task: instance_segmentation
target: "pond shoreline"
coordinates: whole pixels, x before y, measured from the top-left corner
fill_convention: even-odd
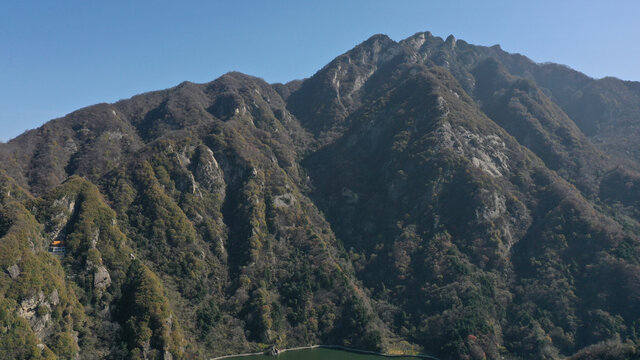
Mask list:
[[[321,348],[340,350],[354,353],[367,354],[381,356],[390,358],[409,357],[422,359],[437,360],[441,360],[433,356],[427,355],[403,355],[387,354],[373,351],[358,349],[351,348],[339,345],[310,345],[312,346],[307,346],[284,349],[279,350],[279,354],[289,351],[306,350]],[[219,357],[211,358],[208,360],[218,360],[230,358],[252,356],[265,355],[265,351],[259,352],[239,354],[221,356]],[[278,357],[275,354],[274,357]]]

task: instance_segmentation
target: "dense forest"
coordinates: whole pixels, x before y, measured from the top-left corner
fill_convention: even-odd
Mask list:
[[[240,73],[229,73],[205,85],[186,82],[169,89],[142,94],[111,104],[97,104],[56,119],[0,145],[0,359],[191,359],[313,344],[333,344],[394,354],[428,353],[442,359],[640,359],[640,119],[640,83],[609,78],[594,79],[562,65],[536,63],[521,55],[506,53],[498,47],[475,46],[450,36],[444,40],[425,32],[398,42],[377,34],[334,60],[307,79],[277,85]]]

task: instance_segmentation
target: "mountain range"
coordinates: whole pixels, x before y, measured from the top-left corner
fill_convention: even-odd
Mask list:
[[[638,359],[640,332],[640,83],[610,78],[594,79],[563,65],[534,62],[524,56],[424,32],[398,42],[377,34],[327,64],[310,78],[277,85],[234,71],[206,84],[185,82],[175,87],[81,109],[0,144],[0,356],[9,359],[178,359],[205,358],[264,349],[273,344],[281,348],[315,344],[333,344],[394,354],[427,353],[442,359]]]

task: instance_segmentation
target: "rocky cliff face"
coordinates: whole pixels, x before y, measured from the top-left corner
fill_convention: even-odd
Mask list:
[[[235,72],[206,84],[184,83],[167,90],[143,94],[112,104],[94,105],[50,122],[0,146],[0,350],[14,358],[111,358],[178,359],[246,352],[272,343],[281,348],[321,342],[382,351],[407,352],[417,348],[445,359],[603,357],[622,358],[636,352],[640,266],[637,156],[621,152],[613,140],[631,141],[637,118],[632,99],[639,85],[613,79],[595,80],[558,65],[540,65],[496,47],[477,47],[451,36],[444,40],[429,33],[419,33],[398,43],[379,34],[340,56],[307,80],[275,85]],[[66,248],[62,256],[47,252],[53,240]]]

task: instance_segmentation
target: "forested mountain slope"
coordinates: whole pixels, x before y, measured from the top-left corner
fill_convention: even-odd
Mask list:
[[[451,36],[444,40],[427,32],[396,42],[383,35],[374,36],[331,62],[308,79],[277,85],[239,73],[229,73],[207,84],[183,83],[173,88],[144,94],[112,104],[98,104],[51,121],[0,146],[0,354],[5,358],[125,358],[158,359],[203,358],[264,348],[272,343],[280,347],[323,343],[389,352],[423,351],[445,359],[493,359],[628,358],[636,355],[640,317],[640,183],[637,142],[639,84],[612,79],[595,80],[558,64],[538,64],[495,47],[474,46]]]

